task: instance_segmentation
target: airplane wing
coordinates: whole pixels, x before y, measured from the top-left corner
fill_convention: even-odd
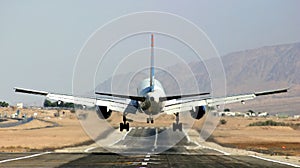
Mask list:
[[[29,89],[19,88],[14,88],[15,92],[22,93],[44,96],[47,98],[52,100],[65,102],[83,105],[88,106],[105,106],[112,111],[123,112],[135,113],[137,110],[135,102],[129,99],[123,98],[122,100],[121,98],[117,99],[112,97],[102,97],[98,98],[94,97],[94,98],[78,96],[63,94],[50,93],[45,91],[41,91]],[[105,95],[108,96],[110,95]]]
[[[168,114],[172,114],[178,112],[183,112],[192,110],[197,106],[209,106],[209,107],[238,102],[244,103],[245,101],[253,99],[259,96],[263,96],[268,95],[282,93],[286,92],[289,90],[286,88],[284,89],[272,90],[268,91],[258,92],[250,94],[237,95],[233,96],[224,97],[218,98],[206,98],[198,100],[197,99],[181,100],[173,100],[167,101],[165,102],[165,106],[162,111]]]

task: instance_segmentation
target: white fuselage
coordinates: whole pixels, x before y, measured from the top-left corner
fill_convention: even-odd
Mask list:
[[[152,89],[149,85],[150,80],[149,78],[144,80],[140,83],[140,84],[138,88],[138,95],[141,96],[145,97],[147,99],[143,102],[139,102],[140,106],[140,109],[144,112],[149,115],[155,115],[161,112],[161,111],[164,106],[164,102],[160,102],[159,98],[161,97],[165,97],[165,92],[160,82],[159,81],[154,79],[154,84]]]

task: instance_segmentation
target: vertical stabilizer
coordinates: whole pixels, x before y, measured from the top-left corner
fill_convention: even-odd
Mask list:
[[[150,62],[151,60],[150,73],[150,87],[152,92],[154,88],[154,36],[155,35],[151,34],[151,56],[150,60],[151,58]]]

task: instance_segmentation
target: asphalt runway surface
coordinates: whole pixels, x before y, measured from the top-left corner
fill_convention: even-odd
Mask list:
[[[122,139],[109,148],[104,149],[100,147],[91,148],[82,152],[74,153],[57,153],[53,152],[35,153],[0,153],[0,167],[250,167],[263,167],[282,168],[291,167],[293,166],[264,160],[253,156],[239,155],[229,155],[220,151],[208,148],[201,147],[193,142],[192,143],[184,132],[174,132],[170,129],[160,128],[136,128],[131,130]],[[118,153],[122,152],[122,154],[117,154],[107,151],[112,151]],[[175,146],[171,147],[169,145],[173,144],[175,142]]]

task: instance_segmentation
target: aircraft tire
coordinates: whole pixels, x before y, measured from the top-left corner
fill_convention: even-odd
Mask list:
[[[124,128],[124,124],[122,123],[120,123],[120,132],[122,132]]]
[[[129,130],[129,123],[126,123],[126,129],[128,133]]]
[[[182,131],[182,127],[183,129],[182,124],[183,123],[179,123],[178,125],[178,129],[181,133]]]
[[[174,132],[175,132],[177,128],[177,124],[175,123],[173,123],[173,127],[172,127]]]

